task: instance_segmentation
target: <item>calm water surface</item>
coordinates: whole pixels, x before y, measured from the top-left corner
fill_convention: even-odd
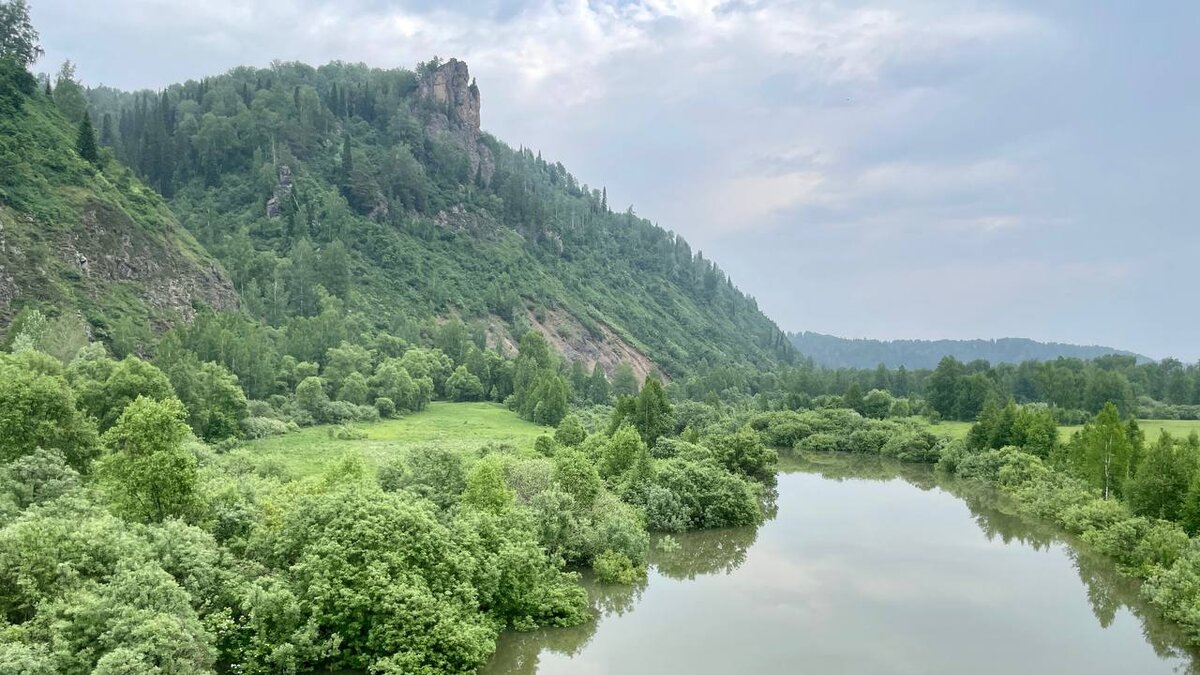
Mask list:
[[[1193,656],[1180,648],[1175,630],[1155,620],[1137,600],[1136,587],[1119,579],[1108,561],[1074,550],[1054,531],[1006,513],[1003,502],[988,492],[953,483],[940,483],[928,469],[871,460],[823,457],[790,463],[779,478],[776,518],[758,528],[702,532],[677,537],[682,549],[669,553],[655,551],[647,581],[636,588],[588,585],[600,618],[582,627],[504,634],[485,674],[516,673],[950,673],[1141,674],[1193,672]]]

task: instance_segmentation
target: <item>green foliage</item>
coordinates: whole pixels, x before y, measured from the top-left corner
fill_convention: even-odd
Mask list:
[[[95,133],[90,116],[85,109],[79,127],[78,138],[76,144],[76,150],[83,159],[94,165],[98,165],[100,161],[99,151],[96,142]]]
[[[507,487],[501,458],[494,454],[477,461],[466,478],[466,487],[462,497],[463,503],[473,508],[494,513],[501,513],[513,505],[514,493]]]
[[[446,381],[446,396],[455,401],[477,401],[485,398],[483,385],[478,377],[468,371],[465,366],[459,365]]]
[[[0,3],[0,61],[10,61],[23,70],[31,65],[44,53],[38,42],[39,36],[32,24],[26,0],[8,0]]]
[[[39,448],[31,453],[18,458],[0,467],[0,493],[6,493],[11,496],[16,506],[21,509],[57,498],[75,489],[80,483],[80,474],[68,464],[64,455],[56,450],[46,450]]]
[[[133,520],[159,522],[169,517],[188,517],[195,511],[197,496],[197,468],[195,456],[181,446],[188,431],[185,408],[175,399],[159,401],[144,397],[139,397],[126,407],[115,425],[103,435],[102,443],[107,454],[98,462],[98,473],[116,513]]]
[[[111,428],[117,421],[127,406],[139,396],[161,401],[176,397],[170,380],[159,368],[134,356],[128,356],[121,361],[109,364],[103,362],[104,357],[97,355],[89,355],[81,362],[79,368],[71,368],[72,382],[79,394],[81,408],[96,419],[101,432]]]
[[[197,436],[208,441],[220,441],[238,435],[243,421],[248,417],[248,403],[237,377],[219,364],[211,362],[200,363],[193,355],[189,353],[165,368],[172,388],[188,412],[188,424]]]
[[[1130,429],[1122,422],[1117,406],[1108,402],[1095,419],[1074,436],[1065,450],[1065,460],[1074,472],[1100,491],[1105,498],[1120,496],[1123,492],[1126,483],[1133,475],[1140,450],[1140,440],[1131,436]]]
[[[1131,510],[1138,515],[1166,520],[1177,521],[1182,520],[1184,501],[1196,471],[1196,462],[1200,457],[1197,453],[1200,449],[1178,442],[1164,432],[1154,444],[1149,447],[1137,466],[1136,472],[1125,487],[1125,495]]]
[[[298,408],[309,415],[314,421],[325,421],[329,416],[330,403],[325,390],[325,381],[318,377],[306,377],[296,388],[296,404]]]
[[[774,484],[777,455],[775,451],[766,447],[760,435],[747,426],[732,434],[724,434],[706,439],[704,443],[712,452],[713,458],[729,472],[766,484]]]
[[[34,452],[38,448],[59,451],[76,470],[84,470],[98,449],[96,430],[90,421],[78,411],[74,392],[63,377],[36,372],[27,367],[20,357],[0,354],[0,461],[11,461]]]
[[[380,468],[378,479],[383,490],[394,491],[404,489],[431,501],[443,509],[447,509],[457,502],[468,486],[466,470],[460,453],[439,448],[420,447],[410,450],[400,461],[387,464]]]
[[[600,451],[598,466],[601,477],[611,480],[616,480],[649,458],[647,446],[636,429],[631,426],[627,425],[621,427],[609,438],[605,441]]]
[[[582,443],[587,437],[587,433],[577,415],[573,414],[569,414],[562,419],[557,428],[554,435],[554,439],[559,445],[571,447],[575,447]]]
[[[497,632],[485,614],[479,612],[480,592],[474,585],[480,564],[448,527],[439,522],[430,508],[402,495],[353,484],[332,492],[298,497],[286,509],[278,526],[262,532],[253,544],[266,564],[285,573],[307,618],[321,634],[337,634],[343,638],[328,667],[390,669],[394,672],[472,672],[490,656]]]
[[[644,577],[644,572],[635,567],[633,563],[625,554],[607,549],[595,558],[593,565],[598,579],[604,583],[628,585],[632,585]]]

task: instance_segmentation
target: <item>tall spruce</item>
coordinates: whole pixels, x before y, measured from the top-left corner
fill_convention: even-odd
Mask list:
[[[91,121],[89,113],[85,111],[83,118],[79,126],[76,147],[81,157],[94,165],[99,165],[99,154],[94,131]]]

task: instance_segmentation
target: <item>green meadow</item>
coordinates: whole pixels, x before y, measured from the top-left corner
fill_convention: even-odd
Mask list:
[[[1193,432],[1200,434],[1200,420],[1139,420],[1139,424],[1148,441],[1153,441],[1159,434],[1161,429],[1176,437],[1184,438]],[[935,432],[947,435],[952,438],[964,438],[973,424],[972,422],[942,421],[932,426]],[[1080,424],[1059,427],[1060,440],[1068,441],[1073,433],[1083,428]]]
[[[274,466],[302,476],[319,473],[331,463],[347,457],[359,457],[371,470],[410,447],[429,446],[469,452],[490,444],[510,445],[520,450],[531,450],[536,437],[554,430],[524,420],[500,404],[433,402],[423,411],[400,418],[354,427],[365,432],[366,438],[359,440],[336,439],[332,434],[339,427],[323,426],[306,428],[298,432],[249,442],[243,447],[227,455],[227,461],[247,461],[256,466]]]

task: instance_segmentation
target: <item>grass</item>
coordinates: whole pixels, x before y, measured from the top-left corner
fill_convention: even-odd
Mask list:
[[[492,443],[512,445],[520,450],[531,451],[535,439],[542,434],[551,433],[552,429],[523,420],[502,405],[491,403],[463,403],[433,402],[423,411],[397,419],[356,426],[367,434],[363,440],[340,440],[332,437],[331,432],[335,427],[326,426],[310,427],[295,433],[248,442],[244,447],[226,456],[228,461],[248,461],[257,466],[274,465],[300,476],[317,475],[332,463],[347,457],[360,457],[367,467],[374,469],[410,447],[430,446],[470,452]]]
[[[1148,441],[1153,442],[1158,436],[1161,429],[1178,438],[1185,438],[1192,432],[1200,433],[1200,420],[1139,420],[1139,424]],[[973,422],[943,421],[932,426],[933,432],[947,435],[952,438],[965,438]],[[1082,425],[1059,426],[1059,436],[1061,441],[1067,441],[1075,431],[1082,429]]]

